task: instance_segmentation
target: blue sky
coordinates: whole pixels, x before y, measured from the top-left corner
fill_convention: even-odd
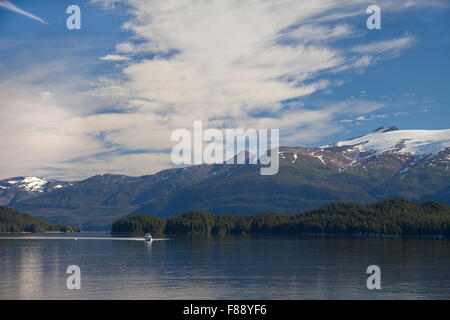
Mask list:
[[[317,146],[361,135],[381,126],[395,125],[401,129],[449,129],[450,77],[450,9],[447,1],[383,1],[373,2],[353,0],[331,1],[327,0],[295,1],[242,1],[226,0],[218,2],[182,0],[176,2],[128,0],[124,1],[104,0],[80,1],[82,30],[68,30],[66,9],[73,1],[39,0],[0,0],[0,115],[3,124],[0,130],[0,147],[4,155],[0,161],[0,177],[34,175],[64,179],[76,179],[107,172],[135,175],[152,173],[170,166],[171,132],[178,128],[192,128],[194,120],[202,120],[208,128],[280,128],[281,145]],[[371,4],[381,6],[382,30],[367,30],[365,9]]]

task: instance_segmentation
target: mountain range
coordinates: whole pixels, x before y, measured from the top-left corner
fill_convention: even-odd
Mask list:
[[[276,176],[260,176],[260,165],[250,165],[245,163],[200,165],[163,170],[153,175],[134,177],[108,174],[94,176],[81,181],[58,181],[35,177],[17,177],[0,180],[0,204],[29,213],[36,217],[55,223],[80,226],[85,230],[107,230],[116,219],[131,213],[144,213],[159,217],[173,216],[192,210],[199,210],[217,213],[252,214],[271,212],[290,214],[312,209],[337,201],[354,201],[362,203],[369,203],[388,198],[400,197],[415,201],[433,200],[450,204],[450,130],[402,130],[392,127],[388,129],[380,128],[366,135],[320,147],[311,148],[297,147],[279,147],[280,169]]]

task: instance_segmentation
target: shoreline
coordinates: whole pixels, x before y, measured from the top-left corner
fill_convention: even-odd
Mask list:
[[[333,233],[228,233],[162,233],[153,233],[151,234],[162,236],[215,236],[213,237],[222,236],[266,236],[304,236],[327,237],[338,237],[361,238],[400,238],[443,239],[450,239],[450,236],[444,235],[413,235],[379,234],[370,233],[364,234],[359,233],[357,234]],[[126,232],[122,233],[116,232],[109,232],[110,235],[115,236],[138,236],[146,234],[144,233],[130,233]]]

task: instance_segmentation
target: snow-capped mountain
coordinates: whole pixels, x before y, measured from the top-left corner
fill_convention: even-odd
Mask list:
[[[393,152],[413,155],[417,156],[430,155],[436,154],[450,147],[450,129],[442,130],[398,130],[388,131],[380,129],[364,136],[349,140],[337,142],[332,145],[325,147],[338,147],[349,146],[353,148],[358,148],[360,152],[368,153],[369,156],[378,155],[385,153],[393,153]]]
[[[76,182],[64,182],[35,177],[20,177],[0,180],[0,203],[50,221],[72,225],[81,225],[86,229],[108,229],[110,224],[119,217],[132,213],[147,213],[157,216],[170,216],[193,210],[200,210],[221,213],[250,214],[267,212],[294,213],[315,208],[333,201],[373,202],[388,198],[400,197],[418,201],[435,200],[450,204],[450,130],[399,130],[392,127],[387,129],[381,128],[364,136],[334,143],[321,147],[279,147],[280,165],[278,175],[261,177],[259,165],[243,165],[250,156],[247,152],[235,156],[238,164],[207,164],[164,170],[156,174],[138,177],[131,177],[119,175],[100,175]]]
[[[52,180],[47,179],[33,176],[28,176],[24,177],[17,177],[0,180],[0,191],[12,188],[18,188],[24,191],[32,193],[37,192],[41,193],[53,190],[54,189],[59,189],[74,184],[68,182]]]
[[[9,204],[24,200],[30,197],[35,197],[52,191],[56,189],[61,189],[67,187],[72,183],[60,181],[50,180],[43,178],[32,176],[25,176],[23,177],[16,177],[0,180],[0,205],[5,204]]]
[[[13,187],[17,187],[29,192],[44,192],[44,191],[46,187],[49,182],[47,179],[44,179],[36,177],[18,177],[7,180],[7,184],[11,185],[8,187],[3,186],[2,188],[5,189]]]
[[[442,130],[399,130],[394,127],[387,129],[382,128],[363,136],[347,140],[337,142],[317,148],[287,147],[281,147],[280,152],[281,160],[291,161],[292,165],[301,160],[301,157],[305,158],[313,158],[317,159],[319,164],[336,168],[340,172],[344,171],[352,167],[361,167],[367,169],[366,167],[371,164],[389,168],[396,173],[403,173],[415,166],[426,164],[431,166],[435,165],[439,165],[448,170],[450,163],[450,129]]]

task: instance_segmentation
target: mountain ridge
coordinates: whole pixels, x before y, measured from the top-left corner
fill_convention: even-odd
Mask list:
[[[327,146],[311,148],[297,147],[279,147],[280,169],[278,175],[262,177],[259,173],[260,165],[228,164],[207,164],[163,170],[155,174],[136,177],[108,174],[94,176],[80,181],[70,182],[47,180],[47,187],[36,191],[32,188],[40,185],[39,178],[26,180],[28,185],[20,187],[24,183],[10,183],[11,179],[0,180],[0,203],[32,214],[37,217],[64,224],[81,225],[85,229],[107,229],[116,218],[132,213],[147,213],[162,217],[172,216],[192,210],[199,210],[223,213],[249,214],[266,212],[293,213],[316,208],[334,201],[356,201],[364,203],[400,196],[413,201],[435,200],[449,204],[448,192],[450,177],[448,168],[450,163],[450,130],[391,130],[383,128],[358,138],[336,142]]]

